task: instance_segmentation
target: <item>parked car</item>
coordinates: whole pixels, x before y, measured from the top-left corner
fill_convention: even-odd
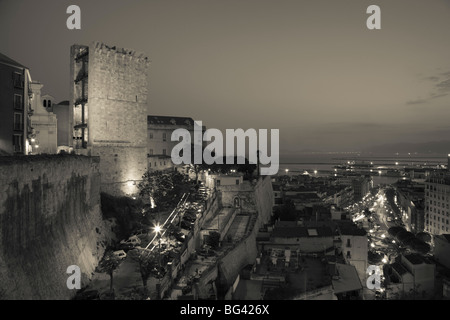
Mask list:
[[[175,232],[174,236],[176,240],[180,242],[184,242],[186,237],[184,233],[180,232],[176,233]]]
[[[121,259],[125,259],[127,257],[127,253],[126,255],[125,251],[121,250],[116,250],[118,251],[114,251],[114,255],[119,258]]]
[[[187,220],[182,220],[181,222],[181,226],[182,228],[187,230],[191,230],[194,224],[194,223],[186,221]]]
[[[116,250],[118,251],[114,251],[113,254],[117,257],[121,259],[125,259],[127,255],[124,250]]]
[[[140,244],[141,242],[141,240],[135,235],[134,235],[130,237],[126,240],[124,240],[120,241],[120,244],[131,244],[135,246]]]

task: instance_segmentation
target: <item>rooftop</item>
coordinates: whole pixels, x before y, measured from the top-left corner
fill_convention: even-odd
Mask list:
[[[415,265],[416,265],[420,264],[425,263],[429,264],[430,262],[429,261],[425,259],[421,256],[417,254],[408,254],[403,256],[406,259],[411,263]]]
[[[337,273],[338,277],[332,279],[332,283],[334,290],[335,294],[354,291],[363,289],[362,285],[355,267],[353,265],[345,264],[341,264],[337,263],[336,265]]]
[[[403,275],[407,273],[408,272],[406,268],[402,266],[399,262],[394,262],[391,266],[398,274],[402,276]]]
[[[188,117],[163,116],[162,116],[148,115],[147,119],[147,123],[149,124],[160,125],[164,125],[183,126],[192,126],[194,125],[194,121],[192,118]]]
[[[311,228],[300,226],[284,227],[280,227],[276,226],[272,234],[273,237],[290,238],[313,237],[331,237],[333,234],[332,229],[328,227],[319,227]]]
[[[21,68],[28,68],[26,67],[14,60],[1,53],[0,54],[0,63],[5,64],[13,65],[13,66]]]
[[[366,236],[367,232],[362,228],[360,228],[351,221],[336,221],[337,224],[341,234],[344,235],[362,236]]]

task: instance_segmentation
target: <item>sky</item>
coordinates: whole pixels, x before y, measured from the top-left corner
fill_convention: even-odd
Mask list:
[[[398,143],[425,143],[431,141],[450,140],[450,0],[444,0],[313,0],[179,0],[106,0],[67,1],[63,0],[0,0],[0,52],[29,67],[32,78],[45,84],[41,92],[52,95],[59,101],[69,99],[69,53],[71,44],[88,44],[94,41],[101,41],[109,45],[134,49],[145,53],[150,57],[148,113],[154,115],[186,116],[203,122],[207,128],[230,129],[280,129],[280,154],[291,158],[303,151],[358,151],[378,145]],[[369,30],[366,25],[368,5],[377,4],[381,10],[381,30]],[[81,8],[81,30],[68,30],[66,9],[73,3]]]

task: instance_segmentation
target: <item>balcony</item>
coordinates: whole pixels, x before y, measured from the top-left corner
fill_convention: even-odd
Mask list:
[[[75,58],[75,61],[78,62],[81,60],[85,60],[86,61],[89,55],[89,48],[87,47],[83,48],[85,49],[80,50],[80,51]]]
[[[74,81],[76,85],[77,84],[79,83],[79,82],[84,80],[88,78],[88,73],[86,72],[82,72],[84,73],[80,73]]]
[[[75,125],[74,128],[76,130],[81,129],[85,129],[87,128],[87,124],[86,123],[82,123],[82,124]]]
[[[80,105],[85,104],[89,101],[88,100],[87,98],[80,98],[76,100],[74,104],[76,106]]]

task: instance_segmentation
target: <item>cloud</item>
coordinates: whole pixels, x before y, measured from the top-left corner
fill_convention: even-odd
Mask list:
[[[409,105],[413,105],[426,103],[426,102],[430,100],[428,99],[416,99],[418,100],[407,101],[406,104]]]
[[[450,75],[449,78],[446,80],[439,82],[436,86],[437,89],[442,92],[443,91],[445,92],[450,91]]]
[[[433,89],[431,93],[430,91],[429,97],[425,98],[419,98],[415,100],[410,100],[406,102],[406,105],[415,105],[427,103],[431,100],[447,96],[450,91],[450,71],[442,72],[437,75],[434,75],[421,78],[428,81],[433,82]]]
[[[424,80],[428,80],[434,82],[436,82],[440,80],[440,78],[436,76],[428,76],[430,77],[425,77]]]
[[[448,95],[447,93],[444,93],[440,94],[432,94],[430,98],[430,99],[434,99],[446,96]]]

